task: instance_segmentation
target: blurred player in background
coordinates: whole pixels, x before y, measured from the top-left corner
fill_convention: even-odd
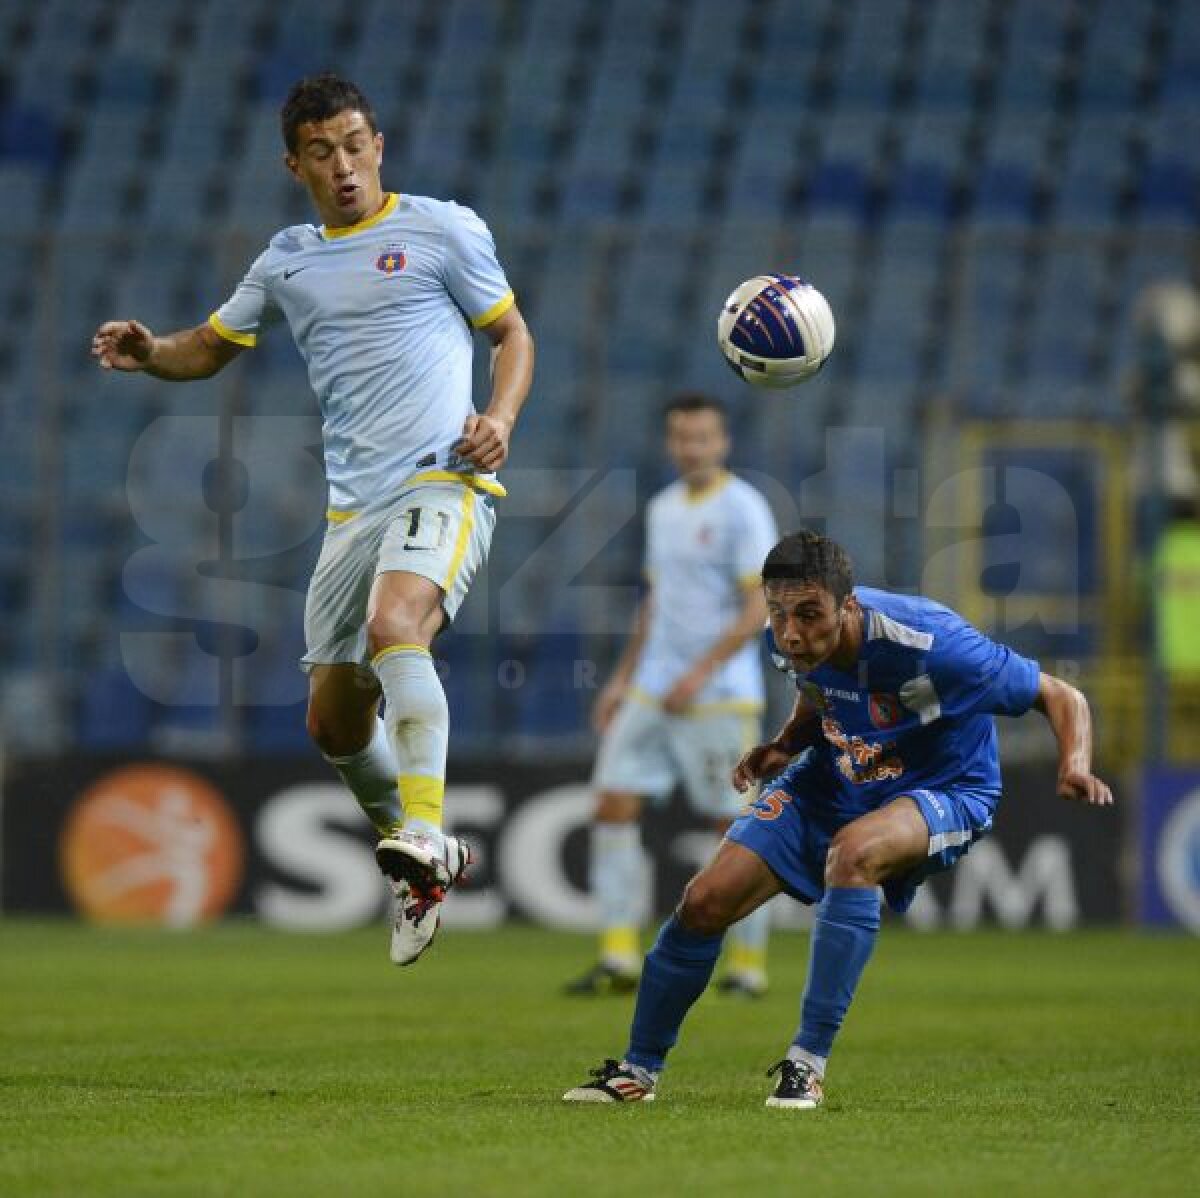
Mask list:
[[[851,563],[841,546],[813,532],[787,536],[769,553],[762,570],[770,620],[769,643],[776,666],[794,676],[799,690],[793,713],[777,737],[745,754],[734,774],[739,789],[773,778],[747,813],[732,826],[715,860],[690,883],[676,912],[663,926],[642,974],[628,1049],[622,1062],[609,1059],[588,1082],[565,1093],[567,1102],[649,1101],[686,1013],[708,984],[726,928],[781,891],[817,907],[799,1029],[785,1057],[768,1072],[780,1077],[767,1106],[809,1110],[821,1104],[826,1062],[878,935],[881,893],[893,911],[906,911],[925,877],[950,867],[991,827],[1001,788],[994,715],[1020,716],[1033,706],[1047,717],[1058,744],[1058,796],[1103,806],[1113,802],[1108,786],[1092,774],[1091,718],[1084,695],[1015,652],[986,638],[954,612],[929,600],[853,585]]]
[[[665,408],[666,453],[681,477],[649,501],[646,520],[645,594],[636,615],[634,631],[595,706],[594,723],[602,738],[593,781],[598,795],[591,841],[591,885],[603,918],[598,964],[567,987],[575,995],[634,991],[641,962],[637,926],[643,890],[643,859],[638,821],[644,800],[664,801],[680,782],[692,806],[722,834],[744,803],[730,781],[733,766],[760,735],[763,687],[758,640],[767,616],[758,569],[777,534],[767,502],[753,487],[724,469],[731,447],[724,410],[716,399],[683,393]],[[720,987],[728,992],[757,997],[765,991],[769,910],[763,907],[733,928],[730,970]]]
[[[289,227],[275,236],[226,303],[200,326],[158,337],[135,319],[105,323],[94,336],[93,353],[105,368],[148,373],[168,381],[207,378],[226,366],[271,325],[285,320],[305,361],[321,410],[330,507],[324,544],[307,596],[305,619],[309,733],[356,797],[380,836],[376,855],[397,894],[390,955],[398,965],[414,962],[436,933],[441,900],[470,860],[465,844],[441,831],[449,720],[446,697],[429,651],[433,638],[452,619],[488,552],[494,524],[493,497],[505,494],[493,474],[507,459],[510,433],[532,383],[533,345],[484,223],[470,210],[453,203],[383,191],[380,175],[384,143],[369,102],[353,83],[326,74],[296,83],[282,108],[286,168],[306,187],[322,224]],[[483,330],[494,348],[491,398],[483,414],[472,405],[472,328]]]

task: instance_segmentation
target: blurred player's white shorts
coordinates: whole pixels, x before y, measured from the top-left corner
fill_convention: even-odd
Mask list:
[[[369,663],[366,622],[369,594],[376,575],[392,571],[412,573],[430,579],[443,590],[442,608],[451,621],[488,554],[496,518],[491,497],[457,481],[426,481],[406,485],[386,504],[329,524],[306,598],[305,617],[306,654],[301,663],[307,669],[316,664]]]
[[[653,801],[665,801],[678,782],[682,784],[693,811],[717,819],[733,819],[754,796],[739,794],[732,785],[731,774],[740,757],[760,739],[760,720],[757,714],[725,710],[677,716],[668,715],[653,702],[632,698],[622,704],[601,741],[592,780],[593,789],[637,794]]]

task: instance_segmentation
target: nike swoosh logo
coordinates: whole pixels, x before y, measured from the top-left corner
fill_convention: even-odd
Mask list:
[[[285,281],[304,270],[308,269],[307,265],[298,267],[290,270],[285,269],[283,276]]]

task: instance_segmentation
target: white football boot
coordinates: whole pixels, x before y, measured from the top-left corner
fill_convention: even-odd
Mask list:
[[[376,857],[382,870],[392,881],[394,896],[394,911],[390,950],[391,960],[398,965],[413,964],[432,942],[440,924],[440,908],[448,890],[461,879],[471,861],[470,849],[464,840],[445,835],[436,840],[423,833],[399,829],[377,844]]]
[[[600,1068],[589,1071],[593,1080],[569,1090],[563,1094],[563,1101],[572,1102],[613,1104],[618,1103],[651,1102],[655,1100],[656,1075],[645,1069],[610,1058]]]

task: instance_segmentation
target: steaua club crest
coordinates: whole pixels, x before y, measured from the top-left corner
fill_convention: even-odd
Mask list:
[[[406,243],[388,243],[380,254],[375,263],[376,269],[389,276],[404,270],[407,264]]]
[[[871,721],[874,727],[884,729],[892,727],[900,723],[903,717],[903,710],[899,699],[896,695],[883,693],[872,693],[869,697],[869,712]]]

